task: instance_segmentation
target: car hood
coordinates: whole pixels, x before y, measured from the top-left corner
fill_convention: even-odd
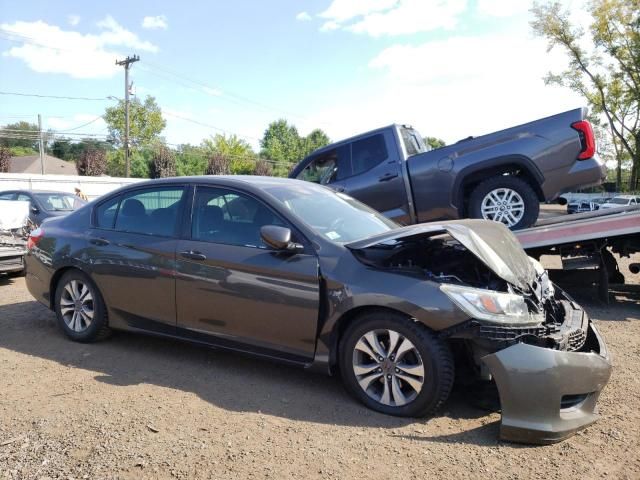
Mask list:
[[[351,250],[365,249],[379,244],[422,236],[430,236],[447,233],[471,252],[499,277],[524,291],[533,291],[536,274],[535,268],[515,236],[507,227],[500,223],[491,221],[468,219],[464,220],[422,224],[403,227],[345,244]]]

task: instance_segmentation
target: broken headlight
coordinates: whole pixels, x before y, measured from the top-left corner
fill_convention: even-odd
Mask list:
[[[500,324],[534,325],[542,323],[544,319],[544,315],[530,313],[523,296],[511,293],[507,293],[449,284],[444,284],[439,287],[456,305],[472,318]]]

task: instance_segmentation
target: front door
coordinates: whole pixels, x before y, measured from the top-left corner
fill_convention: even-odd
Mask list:
[[[110,322],[134,328],[142,328],[168,334],[175,334],[176,322],[175,289],[175,256],[178,226],[186,196],[184,186],[167,186],[137,189],[109,199],[97,206],[94,224],[89,233],[89,245],[87,256],[91,262],[92,275],[104,297],[109,313]]]
[[[177,271],[176,292],[178,329],[181,333],[203,341],[217,343],[223,346],[303,362],[313,358],[319,306],[318,257],[310,250],[295,254],[274,251],[267,248],[260,239],[260,227],[267,225],[290,226],[264,203],[251,195],[239,191],[223,188],[199,186],[196,190],[193,205],[190,239],[179,241],[177,249]]]

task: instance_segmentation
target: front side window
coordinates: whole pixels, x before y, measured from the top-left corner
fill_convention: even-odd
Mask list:
[[[344,145],[321,154],[314,158],[297,176],[298,179],[320,184],[325,185],[349,176],[351,175],[350,160],[350,145]]]
[[[273,211],[260,201],[248,195],[222,188],[208,187],[199,187],[196,193],[192,218],[192,239],[202,241],[252,247],[265,247],[260,234],[261,227],[267,225],[280,225],[284,227],[285,223]]]
[[[175,235],[177,221],[184,191],[184,187],[164,187],[131,192],[122,194],[115,222],[115,230],[128,232],[162,236],[171,236]]]
[[[15,195],[15,194],[11,192],[12,193],[6,193],[0,194],[0,200],[13,200]]]
[[[389,157],[388,156],[383,134],[378,134],[353,142],[352,147],[352,164],[353,174],[356,175],[371,169]]]

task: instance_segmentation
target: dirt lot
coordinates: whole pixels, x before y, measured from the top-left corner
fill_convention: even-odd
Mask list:
[[[499,414],[476,408],[463,388],[458,388],[438,416],[424,421],[398,419],[374,413],[357,404],[343,390],[338,379],[329,378],[288,367],[171,341],[121,333],[100,344],[82,345],[67,341],[55,326],[53,314],[30,298],[22,279],[0,281],[0,478],[369,478],[373,479],[474,478],[512,479],[525,478],[640,478],[640,285],[636,284],[616,290],[617,304],[608,307],[595,301],[592,291],[577,292],[577,296],[596,320],[614,355],[615,371],[600,401],[601,420],[564,443],[543,447],[531,447],[497,441]]]

